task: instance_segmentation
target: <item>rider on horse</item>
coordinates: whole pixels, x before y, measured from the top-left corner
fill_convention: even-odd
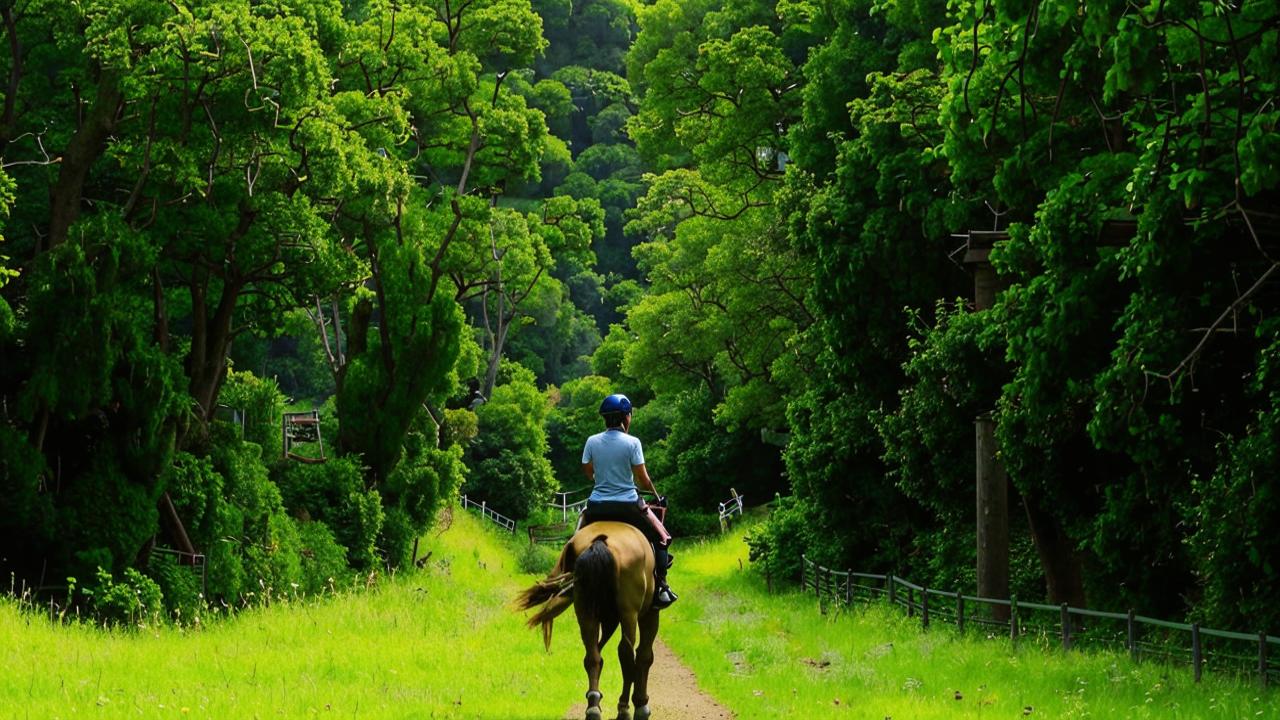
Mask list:
[[[656,590],[653,599],[653,609],[665,609],[678,598],[667,585],[666,576],[670,563],[668,549],[671,536],[637,493],[637,483],[641,488],[658,495],[646,469],[640,440],[628,433],[631,422],[632,404],[625,395],[613,394],[604,399],[600,409],[607,429],[603,432],[592,436],[585,443],[582,460],[584,473],[594,486],[579,526],[599,521],[610,520],[625,522],[638,528],[654,546]]]

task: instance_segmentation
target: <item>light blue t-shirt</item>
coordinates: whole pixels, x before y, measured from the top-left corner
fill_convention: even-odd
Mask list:
[[[633,477],[632,466],[645,464],[640,440],[618,429],[611,429],[589,437],[585,444],[582,460],[583,464],[593,463],[595,480],[595,485],[588,501],[596,502],[637,501],[639,497]]]

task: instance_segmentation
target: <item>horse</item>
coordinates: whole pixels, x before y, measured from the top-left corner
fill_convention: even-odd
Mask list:
[[[575,610],[585,651],[584,664],[588,679],[586,720],[601,720],[599,679],[603,667],[602,650],[616,630],[622,630],[617,652],[623,678],[623,688],[618,705],[618,720],[630,720],[628,694],[635,707],[635,720],[648,720],[651,715],[647,690],[649,672],[654,658],[653,645],[659,626],[659,612],[651,607],[656,587],[653,550],[644,534],[630,524],[602,520],[582,527],[566,544],[555,566],[548,577],[516,596],[516,608],[521,611],[542,606],[527,622],[529,629],[541,627],[545,646],[549,651],[554,620],[572,604]]]

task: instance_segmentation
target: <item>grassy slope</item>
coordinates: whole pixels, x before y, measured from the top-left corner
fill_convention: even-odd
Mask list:
[[[426,570],[388,582],[380,589],[316,602],[281,605],[250,611],[195,632],[167,628],[107,633],[90,627],[53,625],[41,616],[21,613],[10,601],[0,600],[0,718],[17,720],[79,717],[102,718],[501,718],[549,720],[557,718],[585,692],[580,646],[571,614],[558,623],[551,655],[543,652],[540,634],[526,629],[508,604],[516,591],[533,580],[515,570],[511,543],[498,538],[471,515],[456,511],[452,529],[426,544],[434,553]],[[607,687],[618,688],[615,666],[606,672]]]
[[[814,599],[794,594],[768,596],[756,574],[739,571],[739,559],[746,566],[746,547],[739,532],[722,540],[684,548],[672,573],[672,582],[682,593],[680,602],[665,614],[662,637],[699,677],[701,686],[744,718],[889,718],[918,720],[932,718],[1152,718],[1280,718],[1280,695],[1213,676],[1195,688],[1189,669],[1132,663],[1123,655],[1074,652],[1068,655],[1035,647],[1011,647],[1010,641],[958,635],[949,628],[919,629],[918,622],[883,606],[861,607],[838,616],[821,616]]]
[[[250,611],[192,633],[170,628],[108,633],[83,626],[56,626],[0,600],[0,718],[434,718],[495,718],[554,720],[583,695],[581,652],[571,615],[559,622],[551,654],[506,606],[516,590],[533,579],[515,570],[514,546],[459,511],[452,529],[426,546],[434,553],[426,571],[389,581],[376,591]],[[738,571],[746,550],[739,533],[716,542],[683,549],[672,579],[683,593],[680,603],[664,613],[662,637],[698,674],[702,686],[745,719],[790,717],[909,718],[1015,718],[1032,706],[1031,718],[1279,718],[1277,696],[1211,677],[1201,688],[1192,687],[1187,670],[1140,665],[1112,655],[1047,653],[1031,646],[1012,650],[1007,641],[957,637],[945,628],[924,633],[902,615],[876,606],[834,618],[818,615],[813,599],[796,595],[767,596],[754,574]],[[604,685],[609,706],[618,687],[616,663],[608,652]]]

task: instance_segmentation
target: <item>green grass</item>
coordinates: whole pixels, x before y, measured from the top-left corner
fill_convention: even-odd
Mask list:
[[[551,654],[508,606],[515,592],[535,578],[519,571],[522,541],[491,530],[472,515],[455,509],[452,529],[427,539],[423,548],[433,553],[425,570],[382,581],[376,589],[315,600],[279,603],[215,620],[196,630],[167,627],[107,631],[82,624],[55,624],[42,613],[20,610],[13,600],[0,600],[0,720],[75,718],[487,718],[557,720],[585,691],[580,647],[571,613],[559,620]],[[683,598],[664,614],[661,636],[698,674],[701,686],[742,718],[1021,718],[1029,705],[1032,718],[1276,718],[1280,698],[1215,675],[1195,687],[1186,668],[1130,663],[1126,657],[1100,653],[1070,653],[968,636],[940,627],[922,633],[915,621],[880,605],[834,616],[819,615],[814,599],[793,593],[769,596],[748,565],[740,532],[705,544],[685,543],[671,577]],[[611,707],[620,684],[612,651],[606,653],[605,704]]]
[[[558,622],[551,654],[544,653],[540,634],[523,627],[522,618],[508,607],[514,593],[534,579],[516,570],[515,540],[500,537],[467,513],[455,509],[453,527],[438,538],[430,535],[423,548],[434,552],[425,570],[382,582],[376,590],[253,609],[193,631],[170,627],[108,631],[82,624],[54,625],[42,614],[20,610],[12,600],[0,600],[0,718],[7,720],[71,718],[432,718],[487,718],[555,720],[582,697],[585,689],[580,646],[571,614]],[[617,693],[616,662],[606,672],[607,687]]]
[[[762,579],[748,567],[741,530],[719,540],[677,549],[679,559],[670,576],[682,599],[664,615],[661,636],[696,673],[703,688],[743,718],[893,718],[897,719],[960,718],[1273,718],[1280,717],[1280,694],[1225,677],[1208,676],[1199,687],[1193,684],[1190,668],[1131,662],[1126,655],[1100,652],[1064,652],[1027,642],[1014,647],[1007,638],[993,639],[938,626],[924,632],[917,621],[883,604],[862,605],[838,614],[820,615],[815,598],[794,593],[767,595]]]

